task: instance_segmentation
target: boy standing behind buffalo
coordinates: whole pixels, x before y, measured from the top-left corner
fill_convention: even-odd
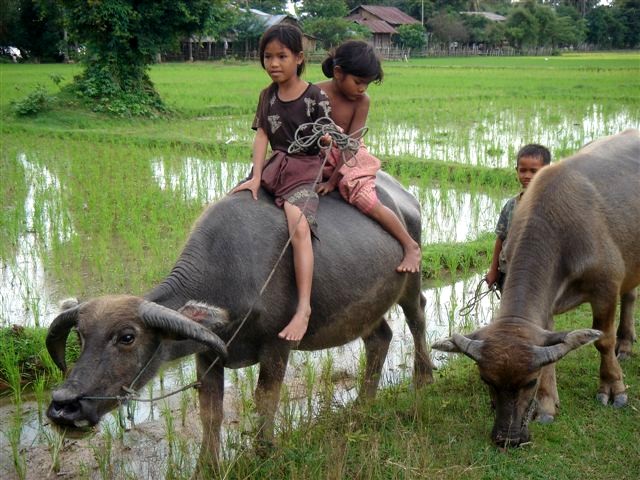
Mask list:
[[[490,287],[495,284],[500,292],[504,284],[507,266],[503,253],[504,249],[503,247],[507,239],[512,216],[516,206],[530,182],[538,171],[551,163],[551,155],[549,150],[544,146],[537,144],[528,144],[521,148],[517,155],[516,169],[519,182],[522,186],[522,191],[517,195],[507,201],[502,210],[495,231],[497,237],[495,242],[491,265],[489,271],[485,277],[485,280]]]

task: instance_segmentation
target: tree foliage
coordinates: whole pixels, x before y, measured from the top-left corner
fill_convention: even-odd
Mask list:
[[[397,28],[398,34],[397,42],[406,47],[413,49],[419,49],[425,46],[426,40],[425,30],[423,26],[419,24],[412,24],[410,25],[402,25]]]
[[[187,36],[203,30],[216,2],[205,0],[61,0],[67,14],[70,27],[76,38],[86,46],[85,71],[75,79],[74,87],[79,94],[96,102],[96,109],[122,115],[147,115],[164,108],[147,74],[148,65],[154,61],[155,55],[163,49],[174,47],[179,36]]]

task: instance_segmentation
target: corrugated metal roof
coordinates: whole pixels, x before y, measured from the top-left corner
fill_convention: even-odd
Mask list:
[[[360,8],[378,17],[382,20],[392,25],[414,24],[421,23],[418,20],[408,15],[395,7],[366,5],[361,5],[350,11],[350,15],[352,14]]]
[[[384,21],[380,20],[374,20],[354,19],[355,22],[368,28],[373,33],[387,33],[394,34],[398,32],[388,23]]]

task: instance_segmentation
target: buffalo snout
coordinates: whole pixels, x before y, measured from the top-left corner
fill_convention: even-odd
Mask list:
[[[82,436],[92,432],[94,427],[99,421],[99,417],[96,409],[95,402],[84,399],[72,391],[63,387],[53,392],[52,396],[52,400],[47,410],[47,417],[57,426],[74,436]]]

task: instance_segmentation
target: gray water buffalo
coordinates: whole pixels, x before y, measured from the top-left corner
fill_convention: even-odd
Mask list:
[[[82,432],[97,424],[103,415],[118,405],[118,397],[149,382],[163,362],[196,353],[197,373],[201,383],[198,389],[203,434],[199,465],[217,463],[222,414],[224,368],[239,368],[259,363],[259,377],[254,397],[261,422],[259,433],[262,442],[272,440],[273,422],[290,350],[318,350],[342,345],[361,337],[366,350],[366,368],[360,396],[374,397],[392,334],[383,315],[397,302],[402,308],[415,343],[414,383],[419,387],[432,381],[432,365],[426,346],[424,308],[420,274],[398,274],[395,269],[403,255],[400,245],[376,223],[333,194],[322,198],[318,213],[319,240],[314,242],[315,266],[312,297],[312,314],[306,335],[297,346],[277,337],[292,316],[297,302],[290,248],[261,297],[259,293],[288,238],[284,214],[263,191],[256,202],[247,191],[226,197],[207,208],[197,222],[171,274],[143,298],[131,296],[108,296],[89,300],[62,312],[51,324],[46,344],[55,363],[65,371],[65,344],[71,328],[77,328],[82,344],[82,354],[62,385],[53,392],[47,416],[70,433]],[[412,237],[420,242],[421,225],[418,202],[391,177],[381,172],[378,176],[379,198],[403,219]]]
[[[622,371],[617,358],[629,355],[635,336],[633,313],[636,286],[640,283],[640,131],[628,130],[623,133],[594,141],[569,158],[540,171],[528,188],[515,212],[506,245],[508,269],[499,311],[491,324],[468,335],[456,334],[433,345],[435,349],[463,353],[477,362],[480,375],[491,391],[495,412],[492,440],[500,446],[516,446],[529,440],[528,423],[534,412],[542,423],[553,421],[559,405],[555,374],[555,362],[572,350],[593,340],[601,355],[600,378],[597,399],[605,405],[611,401],[617,408],[627,403]],[[554,332],[553,315],[567,311],[585,302],[590,303],[593,315],[592,329],[583,329],[566,332]],[[615,315],[618,298],[621,298],[620,322],[616,342]]]

